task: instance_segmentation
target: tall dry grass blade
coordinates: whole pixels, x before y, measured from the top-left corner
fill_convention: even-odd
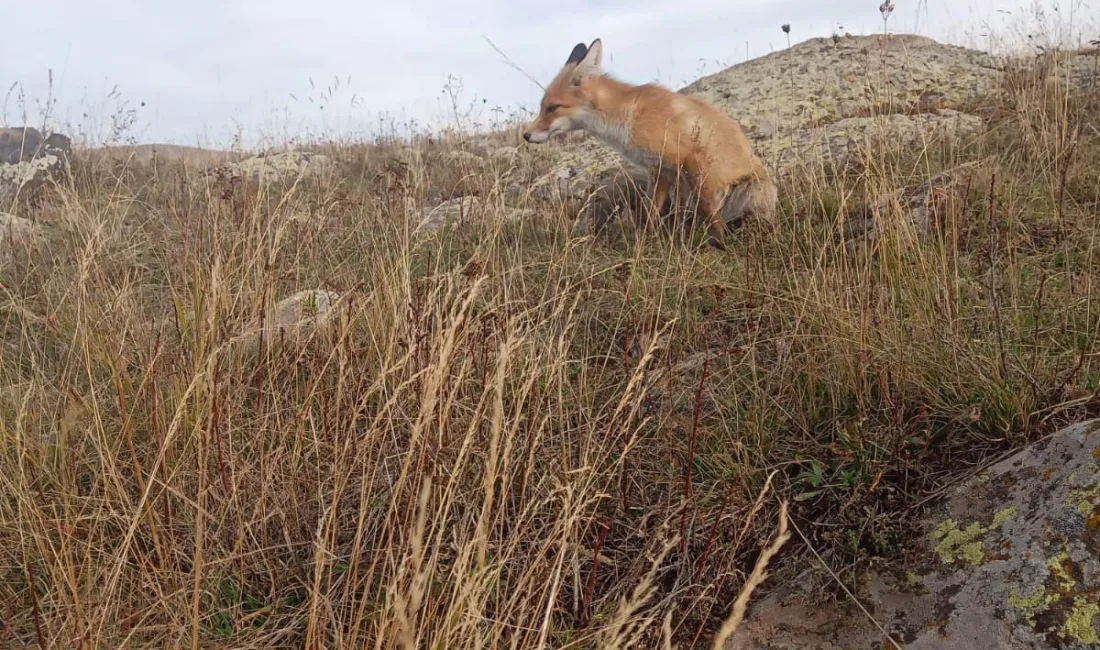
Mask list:
[[[767,577],[766,567],[771,560],[791,537],[788,529],[787,503],[785,499],[780,505],[778,528],[777,533],[771,544],[762,551],[755,564],[753,570],[736,598],[730,615],[723,624],[714,638],[712,645],[712,650],[722,650],[727,641],[736,631],[740,625],[748,606],[748,602],[754,590],[762,584]]]

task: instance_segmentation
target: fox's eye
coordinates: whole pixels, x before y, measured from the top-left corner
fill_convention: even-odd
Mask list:
[[[559,107],[560,109],[560,105],[556,104],[552,104],[546,107],[547,114],[548,113],[554,113]]]

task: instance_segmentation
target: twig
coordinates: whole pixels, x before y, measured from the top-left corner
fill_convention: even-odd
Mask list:
[[[834,580],[836,581],[851,599],[886,638],[892,646],[898,650],[903,650],[897,642],[871,614],[840,579],[832,569],[816,551],[795,523],[791,522],[791,525],[798,534],[806,546]]]
[[[516,64],[493,43],[488,37],[483,35],[483,37],[497,53],[501,55],[505,63],[523,75],[529,80],[531,81],[541,89],[545,91],[545,87],[523,70]]]

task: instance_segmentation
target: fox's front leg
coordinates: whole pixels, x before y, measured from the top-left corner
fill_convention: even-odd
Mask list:
[[[717,191],[704,184],[699,194],[699,207],[708,220],[710,239],[710,244],[725,252],[726,246],[725,242],[727,229],[723,219],[722,209],[725,196],[723,192]]]
[[[644,213],[645,217],[645,222],[647,225],[656,221],[659,221],[661,212],[669,196],[672,182],[666,173],[658,171],[655,176],[653,182],[652,204],[645,207]]]

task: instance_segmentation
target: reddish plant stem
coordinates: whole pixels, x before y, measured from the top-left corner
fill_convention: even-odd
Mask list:
[[[715,514],[713,522],[701,555],[697,562],[695,572],[693,578],[693,582],[698,581],[699,575],[706,560],[709,555],[716,537],[717,528],[722,514],[728,505],[732,495],[734,483],[731,481],[728,487],[721,506]]]
[[[212,425],[212,432],[215,439],[218,464],[224,492],[228,496],[230,492],[228,479],[222,449],[222,437],[220,431],[220,414],[218,404],[218,382],[219,368],[215,366],[213,382],[212,415],[211,413]]]
[[[708,375],[709,368],[711,360],[709,356],[704,363],[698,387],[696,392],[692,423],[689,439],[689,449],[685,472],[685,498],[689,503],[693,497],[693,491],[692,478],[698,428],[701,412],[702,395]],[[685,506],[681,520],[681,553],[686,550],[686,523],[687,509]]]
[[[585,589],[585,594],[582,609],[582,619],[586,624],[589,618],[589,610],[594,589],[596,574],[598,569],[600,553],[606,540],[609,528],[606,524],[602,526],[601,532],[593,551],[593,565],[589,575]]]

